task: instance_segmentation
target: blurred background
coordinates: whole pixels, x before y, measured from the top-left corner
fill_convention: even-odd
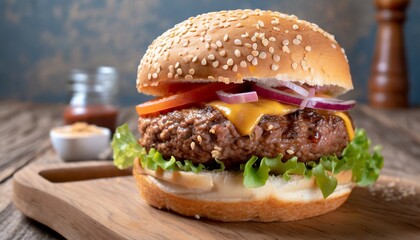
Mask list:
[[[357,0],[319,0],[315,1],[299,0],[271,0],[261,1],[239,0],[220,1],[202,0],[139,0],[135,1],[101,0],[62,1],[42,0],[20,1],[2,0],[0,4],[0,100],[13,100],[31,102],[64,103],[68,101],[67,83],[71,69],[78,68],[95,68],[99,66],[114,66],[119,73],[119,89],[118,100],[121,105],[126,106],[139,103],[149,98],[136,92],[135,87],[136,72],[139,61],[152,40],[177,23],[197,14],[226,9],[251,8],[269,9],[296,15],[301,18],[315,23],[334,35],[349,57],[352,75],[356,90],[349,93],[347,97],[367,102],[367,84],[374,47],[376,30],[375,10],[373,1]],[[410,105],[420,105],[420,96],[412,89],[420,89],[420,47],[415,47],[420,41],[420,1],[412,1],[407,13],[407,20],[405,24],[405,38],[410,84]]]

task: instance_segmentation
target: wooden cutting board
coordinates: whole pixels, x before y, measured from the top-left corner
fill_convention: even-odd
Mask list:
[[[347,202],[336,211],[315,218],[292,222],[258,223],[254,222],[236,223],[224,223],[201,219],[192,219],[150,207],[141,200],[130,172],[117,170],[110,162],[84,162],[79,163],[52,165],[34,165],[23,169],[14,175],[14,202],[17,208],[26,215],[50,227],[68,239],[287,239],[320,238],[341,239],[345,238],[358,239],[420,239],[420,188],[419,179],[402,179],[383,175],[373,188],[356,188]]]

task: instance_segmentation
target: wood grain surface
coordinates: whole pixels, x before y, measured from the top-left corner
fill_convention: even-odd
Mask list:
[[[12,177],[14,173],[25,166],[42,163],[54,164],[63,162],[52,150],[48,135],[49,130],[53,127],[62,124],[61,115],[63,106],[57,105],[43,105],[13,102],[0,102],[0,158],[0,239],[59,239],[63,237],[45,226],[29,219],[16,209],[12,202]],[[366,129],[374,144],[382,144],[385,160],[384,173],[401,176],[420,176],[420,109],[394,110],[374,110],[365,106],[359,106],[350,112],[357,127],[361,127]],[[119,123],[128,122],[131,129],[135,132],[137,119],[133,107],[120,110]],[[218,232],[228,237],[230,236],[230,228],[240,228],[234,224],[224,228]],[[337,230],[329,225],[335,226],[339,225],[344,229],[342,224],[330,223],[323,231],[329,233]],[[282,236],[297,236],[306,237],[288,229]],[[246,237],[248,233],[247,229],[242,229],[242,236]],[[218,223],[206,222],[206,226],[218,225]],[[343,234],[342,238],[352,238],[350,234]],[[384,204],[384,200],[378,198],[378,205]],[[312,234],[317,236],[317,230],[312,229]],[[351,224],[357,224],[357,221],[347,220]],[[413,219],[420,223],[418,215]],[[263,225],[258,225],[261,231]],[[387,216],[382,216],[378,218],[387,218]],[[363,228],[369,228],[366,226],[359,226]],[[305,222],[300,224],[304,226]]]
[[[68,239],[264,239],[299,239],[305,236],[322,237],[336,239],[346,237],[360,237],[364,239],[398,238],[405,239],[417,239],[420,235],[420,179],[402,179],[383,175],[375,185],[368,188],[356,188],[347,202],[337,210],[319,217],[293,222],[258,223],[254,222],[232,223],[221,223],[202,219],[198,220],[188,218],[151,208],[141,200],[129,171],[119,171],[110,163],[87,162],[83,163],[53,165],[49,164],[31,166],[17,173],[14,178],[14,203],[24,214],[54,229]]]

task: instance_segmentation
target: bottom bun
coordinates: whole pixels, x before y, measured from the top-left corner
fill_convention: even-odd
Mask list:
[[[321,192],[313,179],[306,179],[300,176],[293,176],[291,180],[286,181],[279,177],[270,177],[265,186],[258,188],[247,188],[242,185],[242,174],[225,171],[221,172],[209,171],[203,171],[197,174],[190,172],[153,171],[142,168],[136,159],[133,171],[140,193],[148,204],[156,208],[169,210],[188,217],[203,218],[226,222],[251,221],[265,222],[278,221],[290,221],[303,219],[321,215],[336,209],[346,201],[355,185],[351,181],[351,171],[345,171],[335,176],[339,182],[335,191],[328,198],[324,199]]]

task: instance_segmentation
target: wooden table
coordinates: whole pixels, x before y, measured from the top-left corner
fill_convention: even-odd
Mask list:
[[[51,127],[62,125],[61,114],[63,105],[46,105],[11,102],[0,102],[0,226],[0,239],[56,239],[62,237],[50,229],[22,215],[14,206],[12,202],[12,177],[14,173],[23,167],[36,163],[55,163],[63,161],[52,150],[48,134]],[[418,176],[420,172],[420,108],[401,110],[375,110],[361,105],[354,109],[351,114],[357,126],[366,129],[373,143],[382,145],[385,158],[385,164],[384,171],[390,173],[401,174],[401,173]],[[125,108],[120,111],[119,123],[128,122],[130,127],[135,130],[137,117],[133,108]]]

